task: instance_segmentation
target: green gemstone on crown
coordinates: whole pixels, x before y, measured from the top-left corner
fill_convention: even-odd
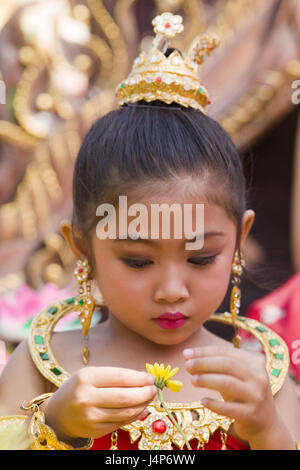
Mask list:
[[[273,370],[272,368],[271,375],[273,375],[277,377],[280,375],[281,371],[281,369],[274,368]]]
[[[61,371],[57,368],[56,367],[49,370],[52,372],[57,376],[62,374],[62,371]]]
[[[161,449],[160,448],[160,446],[156,445],[155,445],[154,449],[157,450]]]
[[[37,344],[44,344],[44,340],[42,336],[38,335],[35,335],[34,338],[34,342]]]
[[[123,89],[125,87],[125,83],[123,83],[125,82],[121,83],[120,87]]]
[[[71,297],[73,298],[66,299],[65,302],[68,304],[74,303],[75,299],[75,297]]]
[[[203,89],[201,88],[199,88],[198,91],[200,94],[203,94]]]
[[[50,307],[52,308],[48,309],[48,313],[53,314],[55,314],[57,311],[57,307]]]
[[[270,346],[273,347],[277,345],[279,345],[279,343],[277,339],[270,339],[269,342]]]
[[[85,302],[81,299],[79,302],[80,305],[83,305],[84,303]]]

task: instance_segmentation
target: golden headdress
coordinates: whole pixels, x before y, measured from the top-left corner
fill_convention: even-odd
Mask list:
[[[203,112],[206,105],[210,103],[207,91],[200,81],[198,75],[198,68],[209,54],[220,44],[220,39],[215,35],[211,36],[203,35],[197,36],[192,43],[185,58],[175,49],[167,57],[165,53],[169,45],[169,40],[184,29],[181,16],[166,12],[154,18],[152,22],[156,34],[149,53],[142,51],[135,60],[129,76],[119,84],[116,90],[116,95],[119,99],[120,105],[127,103],[134,103],[141,100],[149,102],[159,100],[168,104],[175,102],[183,106],[198,109]]]

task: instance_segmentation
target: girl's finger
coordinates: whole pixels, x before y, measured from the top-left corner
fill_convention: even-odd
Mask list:
[[[247,412],[246,404],[233,402],[220,401],[210,398],[205,397],[201,401],[205,407],[218,414],[233,419],[237,421],[244,420]]]
[[[94,388],[89,391],[89,400],[95,407],[113,409],[118,413],[123,408],[141,406],[145,403],[149,403],[154,400],[157,393],[157,387],[148,385],[143,387],[125,387],[103,388]]]
[[[184,350],[183,355],[185,359],[206,357],[211,356],[231,357],[238,358],[241,360],[248,360],[249,362],[259,360],[264,357],[261,353],[255,353],[250,351],[244,350],[241,348],[236,349],[233,345],[231,346],[230,343],[228,347],[222,346],[209,346],[197,347],[192,349]]]
[[[149,415],[149,411],[144,408],[139,412],[141,408],[137,408],[131,412],[133,413],[128,413],[122,417],[120,415],[114,420],[110,419],[110,421],[103,421],[103,414],[102,416],[98,409],[94,414],[93,419],[85,422],[86,426],[82,433],[82,437],[91,437],[96,438],[105,436],[110,433],[117,430],[123,426],[127,425],[135,421],[139,420],[143,420]],[[109,437],[110,441],[110,436],[106,436]]]
[[[186,359],[200,359],[210,357],[222,357],[223,359],[228,358],[226,367],[229,366],[229,361],[235,361],[236,366],[236,371],[235,375],[237,375],[244,380],[248,380],[255,379],[259,373],[259,375],[264,375],[266,368],[265,356],[260,353],[255,353],[248,351],[231,347],[226,348],[217,346],[206,346],[192,349],[192,354],[183,354]]]
[[[154,377],[150,374],[146,372],[141,372],[136,370],[124,368],[104,366],[97,367],[87,367],[82,369],[76,374],[78,383],[84,384],[89,383],[96,387],[140,387],[151,384],[154,384]]]
[[[193,385],[198,387],[212,389],[220,392],[222,396],[228,399],[233,400],[237,402],[249,402],[253,401],[253,397],[249,391],[248,385],[244,382],[236,378],[229,375],[221,374],[208,373],[204,373],[199,375],[197,374],[192,377],[192,381]]]
[[[93,407],[93,415],[92,420],[95,424],[97,422],[99,423],[112,424],[118,422],[130,422],[139,419],[141,414],[145,411],[150,402],[147,402],[140,405],[126,408],[109,408]]]
[[[231,375],[243,381],[249,381],[249,375],[247,370],[245,367],[243,362],[234,357],[228,356],[205,356],[205,357],[190,359],[186,362],[186,368],[188,372],[192,374],[203,373],[221,373]]]
[[[104,435],[110,434],[112,432],[117,430],[122,427],[140,419],[140,420],[144,420],[149,412],[147,411],[146,413],[142,412],[132,416],[128,419],[122,420],[123,421],[107,422],[103,423],[99,422],[94,424],[91,429],[96,439],[98,436],[101,437]],[[86,435],[90,437],[90,433]],[[109,440],[111,439],[109,435]]]

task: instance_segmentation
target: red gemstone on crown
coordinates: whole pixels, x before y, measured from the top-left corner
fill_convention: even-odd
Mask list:
[[[171,25],[168,21],[165,25],[165,28],[170,28],[171,26]]]
[[[166,423],[162,420],[157,420],[152,423],[152,427],[154,431],[154,432],[159,433],[164,433],[166,431],[167,427]]]
[[[161,82],[162,81],[161,77],[157,77],[156,80],[157,82]]]
[[[83,269],[79,269],[79,273],[82,273],[83,271]]]

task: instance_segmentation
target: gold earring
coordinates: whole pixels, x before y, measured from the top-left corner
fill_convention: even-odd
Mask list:
[[[241,337],[237,334],[236,329],[236,320],[240,310],[241,300],[241,291],[239,286],[241,282],[241,277],[243,273],[245,265],[245,262],[240,253],[236,251],[234,256],[234,260],[232,266],[232,283],[234,284],[232,289],[230,301],[230,311],[232,318],[232,324],[235,329],[235,335],[233,339],[233,343],[236,348],[241,348]]]
[[[81,350],[82,359],[85,366],[88,362],[90,351],[88,345],[88,333],[95,304],[95,300],[91,294],[91,287],[90,283],[89,276],[91,269],[86,259],[82,260],[78,260],[77,265],[74,271],[74,276],[78,282],[78,295],[76,298],[74,303],[75,309],[78,313],[78,316],[82,326],[82,331],[84,344]]]

